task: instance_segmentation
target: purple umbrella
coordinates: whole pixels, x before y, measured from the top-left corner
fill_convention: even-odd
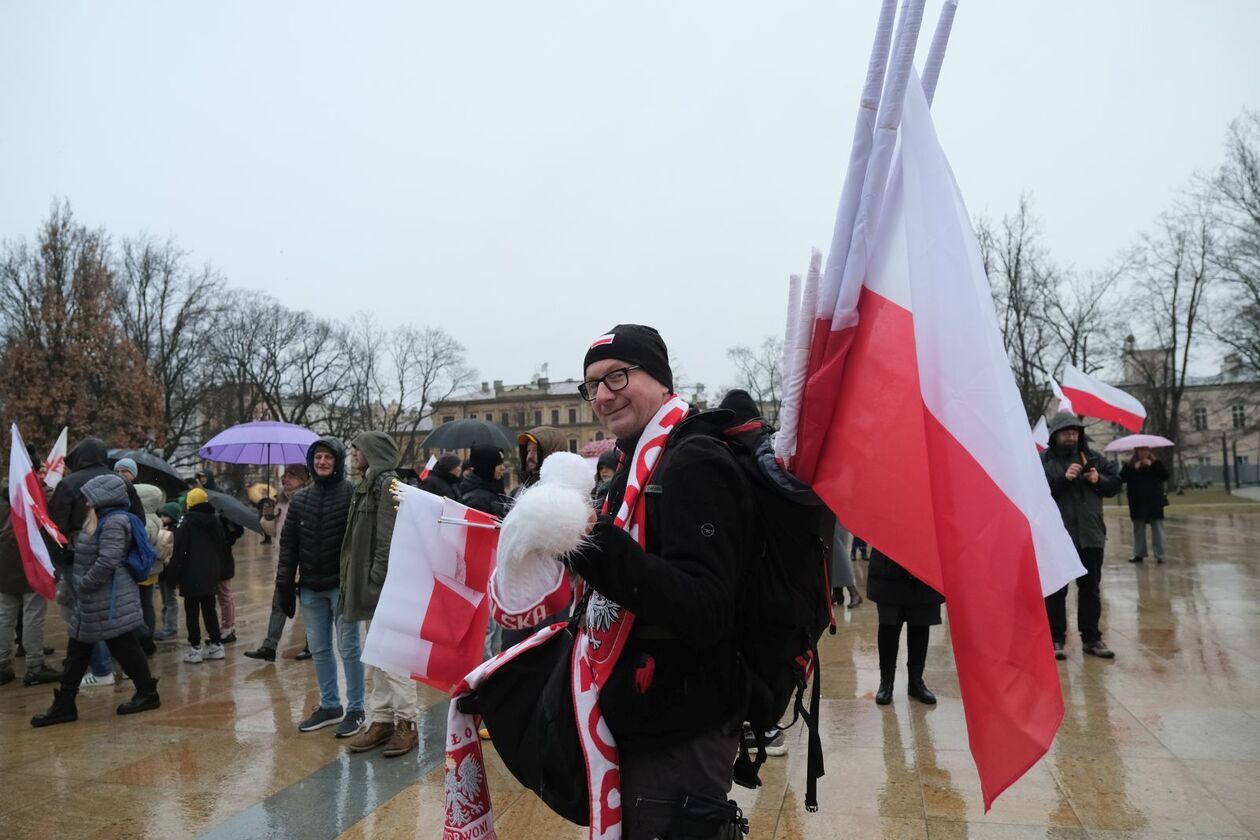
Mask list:
[[[241,464],[305,464],[307,449],[319,438],[314,432],[298,425],[275,421],[259,421],[236,425],[225,430],[214,437],[199,450],[199,455],[208,460]]]

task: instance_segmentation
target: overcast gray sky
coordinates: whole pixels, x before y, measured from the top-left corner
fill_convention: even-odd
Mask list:
[[[656,324],[691,379],[716,387],[734,380],[725,349],[782,331],[786,276],[805,269],[811,244],[826,249],[879,0],[742,2],[220,3],[53,3],[0,1],[0,238],[32,237],[54,197],[67,197],[81,221],[121,234],[174,234],[195,260],[215,263],[235,287],[265,290],[288,305],[335,317],[366,309],[386,323],[441,323],[461,338],[482,378],[524,381],[545,361],[553,378],[576,376],[588,341],[619,320]],[[1154,219],[1191,175],[1220,161],[1226,125],[1245,107],[1260,107],[1260,3],[1255,0],[1059,0],[962,0],[933,113],[970,211],[999,216],[1030,191],[1055,258],[1084,269],[1102,267]],[[925,52],[940,0],[929,0],[920,56]]]

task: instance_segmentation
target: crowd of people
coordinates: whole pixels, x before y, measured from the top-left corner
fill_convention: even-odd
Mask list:
[[[617,443],[600,457],[592,481],[592,529],[581,549],[566,560],[588,597],[541,624],[590,607],[590,593],[612,606],[586,616],[615,628],[621,606],[637,616],[602,689],[598,706],[621,750],[621,793],[627,837],[667,835],[689,801],[709,803],[700,820],[723,826],[739,818],[725,807],[736,749],[749,734],[743,717],[737,603],[749,531],[739,512],[746,507],[728,450],[714,442],[712,413],[688,408],[674,394],[665,343],[650,326],[617,325],[587,351],[582,392]],[[116,709],[121,716],[156,709],[162,703],[149,661],[160,642],[177,641],[183,604],[187,665],[223,660],[236,637],[233,545],[243,531],[219,515],[209,494],[215,478],[202,470],[183,497],[170,499],[155,485],[137,483],[138,465],[128,457],[109,464],[104,441],[87,437],[68,454],[68,474],[47,494],[49,515],[68,543],[49,543],[58,574],[56,600],[69,637],[60,670],[53,668],[43,637],[50,606],[26,581],[5,494],[0,494],[0,685],[15,681],[14,660],[25,658],[24,686],[55,683],[53,703],[30,721],[36,728],[77,720],[76,693],[115,681],[114,662],[133,683],[134,695]],[[327,436],[310,445],[305,463],[284,468],[279,496],[260,505],[261,525],[274,554],[275,583],[266,636],[243,656],[264,663],[276,662],[283,629],[301,607],[306,645],[298,659],[312,659],[319,701],[298,726],[305,733],[332,726],[351,751],[403,756],[417,747],[418,696],[413,680],[364,665],[360,650],[385,582],[396,512],[388,487],[399,475],[400,455],[396,440],[382,431],[357,434],[349,447]],[[1167,471],[1150,450],[1139,449],[1121,470],[1089,447],[1080,418],[1061,412],[1050,424],[1050,445],[1041,456],[1048,484],[1085,570],[1077,587],[1077,621],[1084,654],[1114,658],[1101,634],[1101,573],[1106,535],[1102,503],[1127,485],[1136,563],[1146,558],[1148,527],[1158,563],[1166,560],[1163,520]],[[836,523],[828,573],[832,605],[856,608],[862,601],[853,561],[868,561],[866,596],[877,605],[880,682],[873,701],[891,704],[903,625],[906,629],[908,696],[928,705],[937,700],[924,681],[930,627],[941,623],[943,597],[877,548],[867,546]],[[443,453],[420,488],[500,518],[511,508],[505,453],[492,445],[474,445],[466,458]],[[519,435],[517,494],[537,482],[543,460],[568,446],[559,430],[542,425]],[[664,468],[644,467],[640,488],[632,464],[648,425],[661,426],[671,448]],[[1045,599],[1055,657],[1067,658],[1066,587]],[[487,627],[486,655],[515,646],[532,631],[503,631]],[[646,496],[633,536],[621,518]],[[154,556],[144,575],[134,573],[136,554]],[[772,755],[785,749],[774,731],[767,732]],[[664,414],[677,401],[681,415]]]

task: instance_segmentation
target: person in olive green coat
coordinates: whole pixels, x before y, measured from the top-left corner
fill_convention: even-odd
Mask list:
[[[388,568],[390,547],[397,513],[388,488],[396,477],[401,455],[394,439],[384,431],[361,432],[352,442],[351,462],[358,477],[351,503],[341,553],[340,599],[338,609],[343,621],[371,621],[382,591]],[[388,758],[406,754],[417,747],[418,698],[415,683],[408,677],[373,668],[371,690],[367,700],[367,728],[349,743],[350,752],[366,752],[384,744],[383,754]]]

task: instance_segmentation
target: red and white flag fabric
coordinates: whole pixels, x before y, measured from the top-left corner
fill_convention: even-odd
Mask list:
[[[1003,344],[975,233],[934,128],[922,86],[911,74],[879,216],[859,223],[850,255],[870,256],[844,278],[858,287],[840,289],[836,313],[824,322],[834,334],[813,339],[840,352],[821,361],[836,390],[832,412],[820,429],[801,421],[800,449],[818,454],[811,478],[814,489],[849,528],[945,596],[972,754],[979,772],[986,807],[1045,754],[1061,722],[1064,708],[1043,599],[1084,572],[1045,481]],[[891,449],[874,443],[897,440]]]
[[[55,573],[47,545],[40,534],[41,528],[60,544],[67,542],[48,515],[41,483],[31,463],[27,449],[16,424],[11,426],[11,443],[9,469],[9,490],[10,516],[26,579],[34,592],[51,601],[55,595]]]
[[[68,427],[63,427],[54,445],[43,463],[44,475],[44,483],[50,488],[56,488],[65,474],[65,462],[68,446]]]
[[[363,661],[390,672],[407,675],[443,691],[449,691],[482,661],[489,610],[486,587],[494,567],[498,535],[496,518],[439,496],[399,484],[401,499],[391,545],[387,575],[362,654]]]
[[[1058,404],[1057,410],[1061,412],[1075,413],[1073,407],[1072,401],[1066,396],[1058,383],[1055,379],[1051,378],[1049,381],[1053,395],[1056,397]]]
[[[428,477],[437,462],[437,456],[431,455],[419,475],[419,480],[422,481]]]
[[[1070,401],[1070,410],[1079,415],[1098,418],[1116,423],[1134,432],[1140,432],[1146,418],[1146,410],[1135,397],[1090,375],[1069,364],[1064,369],[1062,392]]]
[[[1049,446],[1049,434],[1047,421],[1044,416],[1039,418],[1032,431],[1033,438],[1036,448],[1039,453],[1045,451]]]

